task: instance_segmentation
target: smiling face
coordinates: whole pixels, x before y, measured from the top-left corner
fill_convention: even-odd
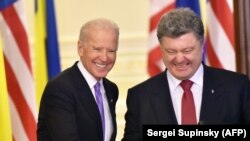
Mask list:
[[[118,37],[116,32],[112,29],[105,29],[93,28],[88,31],[88,33],[86,41],[82,42],[83,41],[78,41],[78,53],[80,57],[81,61],[83,65],[90,74],[98,80],[99,80],[107,75],[114,65],[116,58],[116,54],[118,46]]]
[[[193,75],[196,71],[202,62],[202,43],[195,37],[194,33],[190,32],[174,38],[168,37],[163,37],[161,41],[161,47],[163,59],[165,65],[170,73],[175,77],[180,80],[183,80],[188,79],[193,76]]]

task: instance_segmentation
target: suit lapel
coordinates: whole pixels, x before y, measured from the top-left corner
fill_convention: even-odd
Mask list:
[[[103,80],[103,82],[104,86],[108,102],[109,106],[109,107],[111,110],[112,115],[112,117],[114,113],[112,113],[113,112],[115,111],[115,105],[117,97],[116,99],[115,95],[117,95],[113,93],[115,92],[111,90],[113,89],[109,84],[109,83],[105,77]]]
[[[116,121],[115,123],[116,119],[114,118],[116,118],[115,111],[115,106],[117,99],[116,95],[118,95],[114,93],[117,91],[113,91],[113,88],[112,87],[106,78],[104,78],[103,81],[103,83],[105,90],[108,103],[112,118],[112,121],[115,128],[116,126]],[[117,92],[118,94],[118,89]]]
[[[175,114],[171,98],[170,93],[168,82],[166,74],[166,71],[165,71],[161,74],[160,74],[155,83],[153,86],[157,88],[152,88],[153,91],[152,92],[150,95],[151,102],[153,110],[154,111],[157,118],[157,123],[155,124],[177,124],[177,120]]]
[[[218,78],[219,77],[215,74],[213,72],[211,69],[205,66],[204,69],[204,77],[202,101],[200,117],[200,124],[215,124],[218,119],[221,112],[222,112],[223,98],[222,94],[221,94],[223,90],[222,90],[223,88],[221,87],[222,83]]]
[[[72,68],[72,78],[76,87],[76,92],[80,101],[84,108],[87,112],[92,118],[93,120],[98,121],[98,126],[99,124],[101,129],[101,118],[99,112],[98,107],[93,96],[92,92],[87,83],[87,82],[81,73],[78,67],[76,62],[75,64]]]

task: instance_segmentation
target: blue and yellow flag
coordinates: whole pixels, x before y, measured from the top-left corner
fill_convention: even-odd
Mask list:
[[[35,18],[36,28],[35,33],[36,31],[35,50],[35,75],[36,85],[37,101],[39,106],[40,104],[40,100],[45,86],[48,80],[52,78],[60,72],[60,63],[59,48],[57,34],[56,22],[54,6],[54,1],[52,0],[45,1],[41,0],[36,0],[35,3]]]
[[[192,1],[186,0],[176,0],[176,7],[189,7],[191,9],[196,12],[196,14],[200,16],[201,14],[200,8],[200,4],[199,0],[190,0]]]

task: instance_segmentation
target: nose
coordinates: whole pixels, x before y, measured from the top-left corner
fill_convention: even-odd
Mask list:
[[[177,53],[175,58],[176,62],[179,62],[177,63],[184,61],[185,59],[184,55],[181,53]]]
[[[108,52],[107,51],[103,51],[100,53],[100,57],[101,61],[105,62],[106,61],[108,60]]]

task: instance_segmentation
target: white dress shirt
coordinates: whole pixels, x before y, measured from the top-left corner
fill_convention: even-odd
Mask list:
[[[181,81],[181,80],[176,79],[168,70],[167,73],[167,77],[170,90],[170,93],[174,109],[178,124],[181,124],[181,106],[182,96],[184,92],[180,85]],[[197,122],[199,122],[200,116],[201,104],[202,100],[203,82],[204,69],[202,64],[201,64],[198,69],[195,73],[189,80],[191,80],[193,83],[191,90],[193,94],[194,102],[195,106],[196,116]]]
[[[113,131],[113,126],[112,119],[110,111],[108,102],[105,91],[103,84],[103,80],[102,79],[99,81],[101,85],[100,91],[101,90],[103,102],[104,109],[105,123],[105,141],[110,141]],[[88,84],[91,89],[93,96],[96,100],[94,86],[97,82],[97,81],[83,66],[80,60],[77,65],[81,72]]]

